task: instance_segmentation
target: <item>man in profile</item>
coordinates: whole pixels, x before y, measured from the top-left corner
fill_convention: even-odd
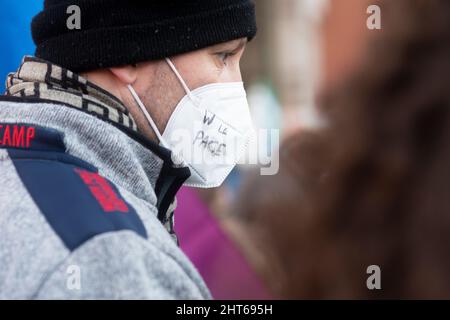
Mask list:
[[[150,1],[146,2],[109,0],[97,1],[80,0],[68,1],[46,0],[42,11],[32,21],[32,34],[37,47],[35,57],[25,57],[18,71],[9,75],[5,95],[0,98],[0,242],[0,298],[29,299],[210,299],[210,294],[198,272],[179,249],[173,229],[173,217],[176,193],[183,184],[204,188],[220,186],[236,162],[222,164],[219,154],[192,142],[199,133],[192,130],[199,123],[207,138],[223,148],[231,142],[246,145],[251,129],[239,63],[247,42],[256,35],[255,9],[251,0]],[[187,132],[188,139],[178,149],[194,148],[192,152],[214,161],[195,163],[185,153],[177,154],[171,136],[178,132]],[[69,29],[68,19],[74,17],[66,12],[79,13],[79,25]],[[80,10],[68,11],[69,5]]]

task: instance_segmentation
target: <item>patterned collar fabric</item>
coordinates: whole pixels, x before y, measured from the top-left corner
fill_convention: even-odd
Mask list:
[[[61,103],[94,115],[105,120],[113,122],[119,125],[124,126],[134,131],[138,131],[136,124],[131,115],[126,108],[116,97],[82,77],[68,70],[43,60],[29,56],[25,56],[17,72],[9,74],[6,81],[6,96],[25,97],[36,98]]]

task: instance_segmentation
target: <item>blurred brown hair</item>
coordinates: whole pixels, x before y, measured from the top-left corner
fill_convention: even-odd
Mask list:
[[[286,298],[450,298],[450,172],[450,0],[387,0],[380,2],[383,15],[383,30],[369,47],[364,67],[342,86],[327,93],[321,101],[321,108],[328,121],[327,129],[314,133],[300,132],[291,138],[280,148],[280,173],[274,177],[254,176],[247,184],[238,208],[251,241],[257,244],[268,262],[259,270],[276,295]],[[382,290],[369,291],[366,286],[366,268],[371,265],[380,265]]]

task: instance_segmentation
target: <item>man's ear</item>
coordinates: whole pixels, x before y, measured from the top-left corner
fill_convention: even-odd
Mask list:
[[[137,66],[135,65],[127,65],[125,66],[117,67],[109,68],[109,69],[112,73],[118,80],[126,85],[131,84],[132,84],[136,81],[137,77]]]

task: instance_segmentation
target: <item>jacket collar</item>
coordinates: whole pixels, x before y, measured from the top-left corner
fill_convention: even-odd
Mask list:
[[[145,138],[137,132],[112,121],[105,120],[59,102],[30,97],[24,97],[20,98],[4,96],[0,98],[0,122],[32,124],[57,130],[63,134],[66,153],[79,158],[98,168],[100,174],[107,178],[117,185],[127,190],[139,198],[157,207],[158,211],[158,217],[164,225],[169,218],[170,212],[167,212],[174,199],[176,193],[190,174],[188,167],[178,167],[172,162],[170,151]]]
[[[4,95],[18,97],[36,98],[61,103],[103,119],[134,131],[138,131],[135,122],[125,106],[113,95],[79,75],[59,66],[44,60],[35,57],[25,56],[19,68],[16,72],[9,74],[6,81],[6,91]]]

